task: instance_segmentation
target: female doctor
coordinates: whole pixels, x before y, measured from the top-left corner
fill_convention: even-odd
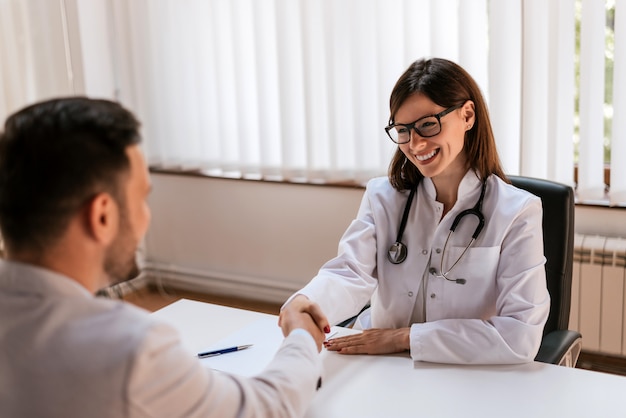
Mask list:
[[[390,98],[390,119],[385,131],[398,148],[390,164],[388,177],[369,180],[357,215],[339,242],[338,255],[324,265],[310,282],[287,301],[282,310],[307,310],[319,305],[330,323],[338,323],[357,314],[370,302],[370,307],[359,315],[354,327],[365,330],[360,334],[332,339],[325,343],[327,349],[343,354],[377,354],[409,351],[413,360],[446,363],[485,364],[519,363],[532,361],[538,351],[550,304],[545,278],[542,227],[542,208],[540,199],[511,185],[501,167],[485,102],[476,83],[464,69],[449,60],[433,58],[415,61],[397,81]]]

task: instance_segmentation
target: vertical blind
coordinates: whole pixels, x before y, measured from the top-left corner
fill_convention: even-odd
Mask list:
[[[314,0],[58,0],[0,0],[0,77],[0,117],[34,100],[61,94],[83,94],[116,98],[134,110],[143,122],[146,153],[152,166],[181,170],[194,170],[213,175],[328,183],[348,181],[362,183],[373,176],[384,175],[395,148],[382,131],[388,120],[388,98],[395,81],[411,62],[420,57],[437,56],[456,61],[474,76],[486,97],[502,162],[507,173],[546,178],[574,185],[575,151],[578,155],[577,197],[582,203],[609,200],[612,205],[626,205],[626,0],[508,0]],[[604,170],[605,120],[612,119],[610,141],[610,193],[605,193]],[[607,8],[614,10],[612,72],[606,77]],[[612,103],[605,103],[605,86],[613,86]],[[576,39],[576,21],[580,21],[580,40]]]
[[[578,194],[584,199],[600,198],[603,192],[604,184],[602,177],[598,175],[602,170],[603,158],[603,142],[588,140],[590,138],[603,138],[604,128],[604,90],[605,79],[604,74],[605,10],[602,2],[591,0],[582,0],[582,9],[580,53],[580,142],[579,185]]]
[[[612,127],[611,150],[611,174],[610,178],[611,188],[609,195],[612,204],[619,204],[623,205],[626,201],[626,79],[626,0],[616,0],[615,9],[615,28],[614,37],[615,41],[614,50],[613,72],[614,76],[613,81],[613,110]]]

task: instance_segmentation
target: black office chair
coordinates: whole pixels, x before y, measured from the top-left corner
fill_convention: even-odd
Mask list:
[[[573,367],[575,366],[582,347],[582,337],[579,332],[568,330],[570,309],[573,259],[574,225],[574,192],[571,187],[557,182],[541,179],[519,176],[509,176],[512,184],[541,198],[543,206],[543,230],[545,263],[547,285],[551,300],[550,313],[544,329],[544,333],[540,348],[535,360],[541,362]]]
[[[568,330],[571,296],[573,257],[574,227],[574,193],[571,187],[557,182],[541,179],[518,176],[508,176],[512,184],[541,198],[543,206],[543,223],[544,249],[547,286],[551,299],[549,316],[544,329],[541,345],[535,360],[541,362],[571,367],[575,366],[582,347],[582,337],[579,332]],[[356,316],[340,322],[339,326],[353,326]]]

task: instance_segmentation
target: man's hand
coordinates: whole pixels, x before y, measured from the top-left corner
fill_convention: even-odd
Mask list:
[[[315,340],[318,347],[318,351],[321,351],[322,344],[325,339],[325,332],[330,332],[330,326],[326,317],[322,312],[318,304],[311,301],[304,295],[298,295],[293,299],[281,310],[278,323],[282,330],[284,336],[287,336],[293,329],[300,328],[304,329],[310,333]]]
[[[410,349],[410,328],[403,328],[399,329],[374,329],[366,330],[361,333],[333,339],[328,341],[324,344],[328,351],[335,351],[341,354],[385,354],[402,352]]]

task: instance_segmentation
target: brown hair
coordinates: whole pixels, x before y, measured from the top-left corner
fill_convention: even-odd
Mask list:
[[[131,112],[115,102],[77,97],[69,97],[44,101],[25,108],[9,117],[6,122],[4,132],[0,132],[0,229],[8,249],[12,251],[31,251],[40,253],[58,238],[66,228],[70,219],[91,198],[100,192],[108,192],[122,205],[124,197],[122,179],[129,174],[130,163],[126,154],[126,148],[140,142],[139,123]]]
[[[464,147],[467,154],[468,167],[481,174],[483,182],[489,175],[494,174],[509,183],[509,181],[503,171],[498,155],[486,104],[477,83],[473,79],[462,67],[451,61],[439,58],[419,59],[411,64],[398,80],[392,91],[390,98],[390,124],[393,124],[396,113],[407,98],[416,93],[421,93],[438,105],[447,108],[457,105],[461,105],[470,100],[474,102],[475,110],[475,124],[465,135]],[[391,161],[389,168],[389,178],[392,186],[398,190],[412,189],[417,186],[424,176],[419,171],[414,165],[406,162],[406,158],[402,151],[398,148]]]

